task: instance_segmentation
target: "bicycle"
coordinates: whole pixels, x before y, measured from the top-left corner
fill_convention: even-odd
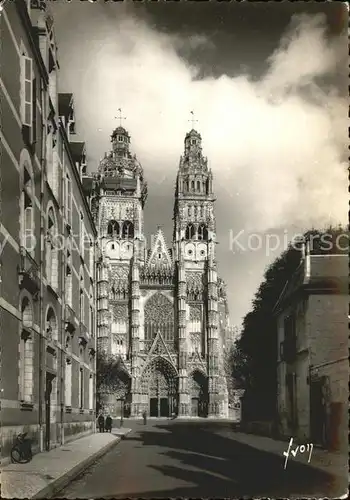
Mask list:
[[[31,461],[32,457],[31,440],[26,438],[27,433],[20,433],[16,438],[16,440],[11,450],[11,459],[12,463],[27,463]]]

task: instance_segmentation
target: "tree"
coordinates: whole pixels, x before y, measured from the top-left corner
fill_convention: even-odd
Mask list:
[[[246,315],[243,321],[243,328],[241,337],[236,341],[233,356],[233,376],[245,388],[245,406],[247,410],[247,417],[252,416],[257,419],[262,418],[269,418],[274,415],[276,407],[277,387],[277,372],[276,368],[277,356],[277,328],[273,310],[286,284],[301,263],[302,258],[301,245],[293,243],[267,269],[264,275],[264,279],[254,297],[252,310]],[[304,239],[310,241],[310,253],[321,254],[344,253],[349,234],[343,228],[339,227],[320,231],[315,229],[305,232]]]
[[[98,350],[96,360],[96,393],[97,403],[96,408],[98,413],[103,405],[105,395],[117,391],[121,383],[120,374],[120,370],[122,365],[121,356],[115,357],[108,355],[104,350]]]

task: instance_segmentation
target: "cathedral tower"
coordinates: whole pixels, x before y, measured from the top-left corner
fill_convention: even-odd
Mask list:
[[[193,414],[193,405],[200,405],[198,413],[214,417],[227,416],[227,390],[223,373],[222,350],[220,340],[218,320],[218,282],[215,251],[216,241],[214,208],[213,177],[206,158],[202,155],[202,140],[200,134],[193,129],[185,136],[184,153],[180,160],[175,197],[173,242],[177,267],[177,299],[179,314],[178,326],[179,348],[179,415]]]
[[[186,135],[184,153],[181,158],[175,195],[173,249],[168,248],[162,229],[158,227],[150,249],[146,247],[143,222],[143,211],[147,190],[140,164],[130,152],[130,135],[121,125],[112,133],[112,149],[103,159],[95,176],[91,203],[99,235],[101,255],[98,267],[98,347],[119,358],[119,373],[116,385],[107,392],[105,405],[111,413],[138,417],[144,411],[155,417],[167,417],[173,413],[181,417],[223,417],[227,416],[226,386],[222,376],[222,349],[219,331],[220,301],[220,281],[217,277],[215,253],[215,225],[212,174],[202,153],[201,136],[193,129]]]
[[[125,370],[125,387],[121,384],[122,393],[130,389],[133,371],[137,369],[137,363],[131,363],[133,357],[137,360],[139,345],[139,300],[138,263],[145,260],[145,247],[143,210],[147,194],[147,186],[143,176],[143,170],[135,155],[130,154],[130,136],[124,128],[120,126],[113,131],[111,138],[112,149],[101,161],[95,179],[94,194],[92,205],[99,236],[101,256],[98,268],[98,346],[110,354],[120,356]]]

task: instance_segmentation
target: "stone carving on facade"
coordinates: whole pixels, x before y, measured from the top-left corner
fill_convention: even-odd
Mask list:
[[[170,395],[175,395],[177,387],[177,375],[173,366],[166,360],[161,357],[157,357],[148,364],[143,372],[141,382],[141,392],[144,394],[151,394],[151,397],[166,397]]]
[[[128,322],[128,305],[126,304],[114,304],[112,309],[113,311],[113,321],[117,323],[119,323],[123,321]]]
[[[110,276],[112,281],[121,280],[128,280],[129,276],[129,269],[126,267],[115,266],[111,266],[111,276]]]
[[[174,320],[174,311],[172,302],[163,294],[157,291],[153,296],[150,297],[146,303],[145,308],[145,322],[167,323]]]
[[[195,305],[191,305],[189,309],[189,320],[192,321],[201,321],[202,317],[202,310],[201,305],[197,304]]]
[[[187,272],[186,275],[187,290],[190,291],[202,291],[203,289],[203,278],[202,273],[198,272]]]

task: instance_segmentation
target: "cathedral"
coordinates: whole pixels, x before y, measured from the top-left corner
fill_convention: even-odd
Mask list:
[[[144,209],[147,197],[147,184],[142,166],[130,149],[130,134],[120,125],[111,134],[112,149],[101,161],[97,172],[93,174],[90,196],[92,211],[98,233],[100,254],[97,269],[98,348],[119,359],[120,365],[117,390],[108,397],[107,408],[114,415],[122,414],[137,419],[145,410],[150,417],[201,417],[224,418],[228,417],[228,393],[224,367],[224,343],[229,321],[224,280],[218,278],[216,256],[216,225],[214,209],[213,174],[203,153],[201,135],[193,128],[185,137],[183,154],[180,158],[174,199],[173,240],[170,249],[159,226],[149,249],[144,231]]]

